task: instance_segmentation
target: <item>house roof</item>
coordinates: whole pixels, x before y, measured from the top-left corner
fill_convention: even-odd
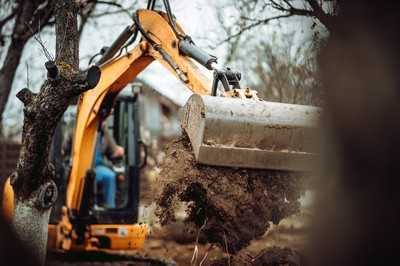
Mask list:
[[[165,69],[154,63],[138,76],[137,80],[141,81],[152,89],[173,102],[179,106],[183,106],[191,95],[192,93],[189,89],[184,86],[181,81],[176,79],[173,75]]]

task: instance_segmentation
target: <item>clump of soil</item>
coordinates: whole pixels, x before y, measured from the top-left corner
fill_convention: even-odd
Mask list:
[[[162,225],[175,221],[174,209],[178,201],[189,202],[187,222],[193,222],[206,237],[208,242],[216,243],[223,249],[232,254],[237,252],[242,248],[248,245],[251,240],[263,235],[269,227],[271,222],[277,224],[282,219],[299,211],[299,204],[297,200],[303,192],[303,175],[286,172],[278,171],[247,169],[237,169],[225,167],[215,167],[196,164],[188,138],[184,136],[167,145],[166,156],[161,168],[160,179],[164,181],[163,191],[157,201],[157,206],[156,214],[159,218]]]

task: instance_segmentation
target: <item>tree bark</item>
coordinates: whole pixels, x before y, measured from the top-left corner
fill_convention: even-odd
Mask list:
[[[45,64],[47,71],[47,78],[37,95],[26,89],[21,90],[16,96],[24,103],[24,122],[22,136],[22,146],[16,170],[11,178],[11,183],[15,193],[15,203],[14,226],[19,237],[43,264],[45,259],[47,238],[47,227],[51,207],[57,197],[57,188],[54,181],[55,176],[54,169],[49,160],[49,153],[53,134],[59,120],[72,100],[82,92],[92,88],[96,85],[100,77],[100,70],[96,67],[92,67],[88,70],[80,72],[78,68],[79,62],[79,39],[77,25],[77,7],[74,0],[61,0],[56,3],[55,11],[56,15],[56,62],[50,61]]]

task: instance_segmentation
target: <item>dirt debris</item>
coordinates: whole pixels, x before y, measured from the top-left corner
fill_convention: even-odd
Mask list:
[[[54,252],[50,252],[47,256],[45,266],[114,266],[176,266],[175,262],[167,260],[160,258],[153,258],[146,255],[136,254],[122,251],[118,252],[105,252],[87,251],[84,253],[74,252],[64,253]]]
[[[263,250],[254,258],[244,252],[241,252],[234,256],[228,257],[210,262],[209,265],[212,266],[269,266],[299,266],[304,265],[304,260],[299,253],[292,249],[288,248],[272,247],[267,249]]]
[[[255,266],[298,266],[303,265],[301,255],[297,252],[289,248],[284,248],[275,247],[265,250],[261,251],[259,255],[253,260],[252,265]]]
[[[196,164],[189,141],[185,135],[167,145],[165,160],[161,166],[160,178],[163,182],[163,190],[157,201],[157,206],[156,214],[159,218],[162,226],[175,221],[175,208],[179,202],[188,202],[187,222],[194,223],[210,243],[216,243],[230,254],[234,254],[249,244],[251,240],[262,236],[270,226],[271,222],[276,224],[284,218],[298,212],[300,204],[297,200],[304,191],[304,181],[305,175],[279,171],[247,169],[238,169],[223,167],[213,167]]]

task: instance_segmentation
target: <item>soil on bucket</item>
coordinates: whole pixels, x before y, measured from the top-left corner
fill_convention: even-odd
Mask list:
[[[180,201],[188,204],[187,215],[187,222],[194,223],[198,229],[206,238],[208,242],[217,244],[224,250],[231,254],[235,254],[252,240],[263,235],[269,227],[271,222],[276,224],[284,218],[298,212],[300,206],[298,199],[304,191],[304,174],[277,171],[207,166],[197,164],[191,150],[191,146],[187,136],[183,136],[167,145],[165,160],[161,166],[160,180],[163,180],[163,189],[157,201],[157,207],[156,214],[159,218],[162,225],[175,221],[175,208]]]

